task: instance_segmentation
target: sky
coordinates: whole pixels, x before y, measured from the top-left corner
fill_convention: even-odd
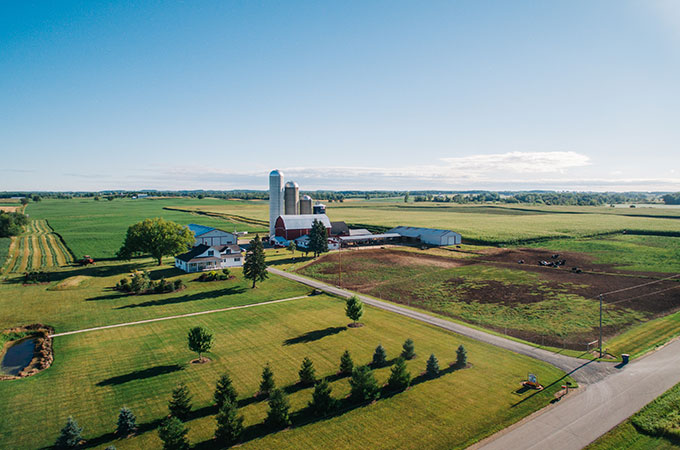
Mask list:
[[[306,190],[326,189],[449,190],[487,189],[496,190],[680,191],[680,2],[675,0],[437,1],[117,1],[0,1],[0,191],[28,190],[267,189],[268,173],[276,167]]]

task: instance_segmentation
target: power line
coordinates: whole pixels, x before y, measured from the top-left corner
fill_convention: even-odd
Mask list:
[[[676,286],[675,286],[657,291],[656,291],[649,293],[643,294],[625,299],[616,301],[614,302],[608,302],[607,305],[614,305],[619,303],[631,301],[652,295],[658,294],[669,291],[675,289],[679,289],[680,285]]]
[[[633,286],[612,291],[603,293],[599,295],[608,295],[612,294],[626,291],[646,286],[670,280],[674,278],[680,277],[680,274],[676,274],[676,275],[642,284]]]

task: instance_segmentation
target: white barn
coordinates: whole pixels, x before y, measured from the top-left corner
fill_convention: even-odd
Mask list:
[[[194,224],[189,224],[188,227],[194,235],[196,239],[194,246],[202,245],[213,246],[220,246],[238,244],[238,237],[236,234],[210,227]]]
[[[399,226],[389,231],[388,233],[396,233],[403,237],[419,239],[422,243],[430,245],[443,246],[457,245],[462,243],[462,236],[458,233],[448,230],[424,228],[420,227]]]
[[[231,267],[241,267],[243,264],[243,250],[237,245],[211,246],[199,244],[186,253],[175,256],[175,267],[189,273],[211,270],[218,270]]]

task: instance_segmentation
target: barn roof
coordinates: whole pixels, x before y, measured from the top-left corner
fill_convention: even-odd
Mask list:
[[[421,227],[399,226],[389,230],[389,233],[397,233],[403,236],[410,237],[432,236],[436,236],[441,237],[450,234],[459,234],[450,230],[438,229],[434,229]]]
[[[306,214],[302,215],[282,215],[278,217],[282,220],[284,225],[287,230],[296,229],[311,229],[314,220],[317,220],[323,223],[326,228],[331,228],[331,223],[328,217],[324,214]]]
[[[188,225],[188,227],[196,237],[206,233],[214,230],[216,228],[204,226],[192,223]]]

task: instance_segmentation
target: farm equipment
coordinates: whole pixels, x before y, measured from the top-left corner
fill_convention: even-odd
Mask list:
[[[78,260],[78,264],[82,266],[92,265],[96,264],[95,263],[94,259],[90,256],[88,255],[84,255],[82,259]]]

